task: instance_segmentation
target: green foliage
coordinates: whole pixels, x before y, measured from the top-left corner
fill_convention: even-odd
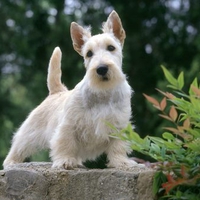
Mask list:
[[[130,142],[132,149],[149,156],[158,161],[158,172],[155,174],[153,187],[154,193],[158,193],[158,195],[165,194],[159,199],[171,199],[175,200],[182,199],[192,200],[200,198],[200,130],[200,89],[196,78],[190,86],[189,92],[185,93],[182,89],[184,85],[184,76],[182,71],[177,79],[163,66],[162,67],[163,71],[166,78],[169,83],[168,87],[173,89],[173,93],[165,92],[158,90],[164,97],[160,102],[158,100],[145,94],[146,99],[160,112],[159,116],[172,123],[171,126],[163,127],[164,132],[163,132],[162,137],[148,136],[141,138],[132,128],[130,124],[126,129],[122,130],[119,134],[121,138]]]

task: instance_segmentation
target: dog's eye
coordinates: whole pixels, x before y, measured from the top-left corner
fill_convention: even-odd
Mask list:
[[[88,57],[92,57],[93,56],[93,52],[90,50],[89,50],[86,55]]]
[[[107,48],[108,51],[114,51],[115,49],[115,47],[111,45],[108,45]]]

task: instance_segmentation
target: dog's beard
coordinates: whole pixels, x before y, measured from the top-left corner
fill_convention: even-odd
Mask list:
[[[104,82],[108,82],[108,81],[112,80],[110,74],[109,70],[107,74],[102,76],[97,74],[97,75],[100,80],[100,81]]]
[[[105,81],[109,81],[109,80],[108,76],[105,76],[101,77],[101,80],[107,82]]]
[[[85,82],[88,82],[90,86],[89,87],[94,90],[96,91],[103,90],[109,90],[116,87],[122,83],[126,78],[125,76],[120,70],[116,69],[113,66],[112,70],[108,70],[108,72],[104,75],[103,76],[98,74],[97,73],[95,68],[87,71],[86,75],[85,80],[88,80]]]

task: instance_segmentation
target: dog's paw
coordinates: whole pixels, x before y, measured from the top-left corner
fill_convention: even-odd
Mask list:
[[[18,164],[16,163],[20,163],[13,160],[5,160],[3,163],[3,168],[6,169],[13,165]]]
[[[80,168],[78,167],[83,166],[80,162],[79,164],[75,158],[70,158],[63,160],[59,160],[53,161],[53,163],[52,167],[55,168],[59,168],[69,170],[73,170],[75,168]]]
[[[128,166],[126,167],[135,167],[133,166],[145,167],[145,165],[140,163],[138,163],[135,161],[130,159],[126,159],[128,160],[127,163],[124,164]]]
[[[112,168],[131,168],[136,166],[141,167],[145,167],[145,165],[143,164],[139,164],[133,160],[129,159],[128,159],[124,158],[126,159],[121,159],[113,161],[108,163],[107,167]]]

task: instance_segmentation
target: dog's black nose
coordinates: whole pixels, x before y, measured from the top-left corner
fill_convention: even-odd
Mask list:
[[[108,70],[108,66],[106,65],[101,65],[96,69],[98,70],[96,70],[98,75],[105,76]]]

